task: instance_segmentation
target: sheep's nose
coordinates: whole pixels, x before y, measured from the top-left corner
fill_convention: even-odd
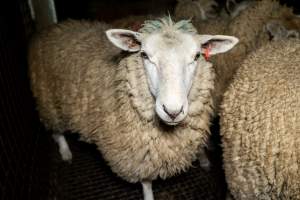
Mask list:
[[[173,110],[167,109],[165,105],[163,105],[163,109],[166,114],[173,120],[176,119],[177,116],[182,112],[183,112],[183,106],[180,107],[180,109]]]

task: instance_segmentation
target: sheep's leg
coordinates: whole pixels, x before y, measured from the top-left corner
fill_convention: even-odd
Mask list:
[[[152,187],[152,182],[150,181],[142,181],[141,184],[142,182],[143,190],[144,200],[154,200],[153,192]]]
[[[59,134],[54,134],[52,135],[54,140],[58,145],[60,154],[61,154],[62,160],[69,162],[71,162],[72,158],[72,154],[70,150],[69,146],[64,136],[65,135]]]
[[[200,165],[204,170],[209,171],[211,166],[211,164],[206,154],[204,148],[203,151],[202,149],[198,155],[198,159],[200,163]]]

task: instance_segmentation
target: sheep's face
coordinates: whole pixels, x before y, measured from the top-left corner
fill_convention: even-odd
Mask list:
[[[156,112],[161,119],[166,123],[170,125],[175,125],[184,119],[188,112],[188,94],[190,90],[195,71],[200,61],[201,52],[200,45],[198,45],[197,38],[189,34],[176,34],[167,32],[165,33],[158,33],[149,35],[142,40],[140,53],[147,73],[149,87],[151,92],[156,99]]]
[[[210,48],[211,55],[227,51],[233,47],[238,41],[236,38],[228,36],[220,36],[200,35],[188,33],[184,33],[179,31],[164,31],[143,35],[139,33],[126,30],[113,29],[106,32],[108,37],[116,46],[128,51],[135,52],[139,52],[140,56],[143,61],[148,80],[149,89],[156,100],[155,107],[156,113],[162,121],[169,125],[175,125],[182,121],[187,116],[189,104],[188,97],[196,70],[205,61],[202,55],[206,51],[205,49]]]

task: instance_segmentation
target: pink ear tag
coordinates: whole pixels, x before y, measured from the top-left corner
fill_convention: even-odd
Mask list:
[[[205,49],[204,56],[206,61],[208,61],[210,56],[211,49],[211,45],[209,44]]]

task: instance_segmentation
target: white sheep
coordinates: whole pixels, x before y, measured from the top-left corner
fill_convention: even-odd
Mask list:
[[[291,39],[289,40],[282,40],[273,42],[261,48],[253,53],[246,59],[238,70],[233,82],[225,94],[221,112],[221,130],[224,155],[223,154],[225,172],[230,192],[236,200],[268,199],[272,200],[279,199],[300,199],[300,138],[299,140],[300,131],[300,40]]]
[[[196,158],[197,154],[204,155],[203,151],[209,134],[210,117],[212,113],[212,94],[214,90],[214,72],[211,64],[205,61],[202,55],[210,45],[210,55],[226,52],[231,49],[238,41],[236,37],[219,35],[199,35],[191,23],[185,20],[174,23],[171,18],[167,17],[160,20],[146,21],[142,28],[137,32],[121,29],[110,29],[102,23],[96,23],[69,21],[58,25],[39,35],[33,42],[31,46],[29,59],[33,93],[36,98],[40,116],[46,127],[55,131],[55,139],[59,145],[63,159],[67,160],[71,159],[71,153],[62,133],[67,130],[80,133],[82,138],[89,142],[95,143],[112,170],[118,175],[129,182],[142,182],[145,200],[153,200],[151,181],[159,177],[164,179],[188,169]],[[111,46],[104,33],[106,31],[107,38],[116,46],[131,53],[125,54]],[[205,156],[201,162],[206,164]]]

